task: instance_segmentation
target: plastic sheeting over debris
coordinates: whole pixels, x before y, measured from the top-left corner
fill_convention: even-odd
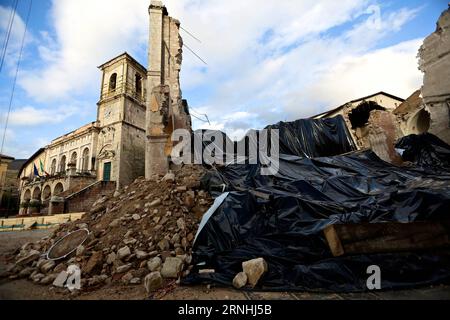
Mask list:
[[[214,149],[216,159],[220,159],[222,163],[226,163],[225,158],[230,157],[236,159],[241,162],[243,158],[250,159],[255,160],[256,155],[250,153],[251,146],[255,146],[258,151],[258,144],[263,144],[268,146],[268,152],[271,148],[270,130],[274,129],[278,130],[279,136],[279,153],[299,156],[308,158],[329,156],[346,153],[357,149],[345,124],[343,117],[339,115],[333,118],[321,119],[302,119],[291,122],[280,122],[276,124],[267,126],[268,135],[264,138],[260,135],[261,131],[254,130],[250,130],[245,137],[238,142],[231,140],[224,132],[213,130],[196,130],[191,136],[191,140],[199,140],[203,142],[198,146],[202,150],[195,150],[195,143],[191,143],[191,154],[196,151],[201,154],[195,157],[200,157],[205,152],[209,154]],[[239,145],[245,146],[245,154],[236,154],[240,152]]]
[[[403,160],[412,162],[417,165],[423,167],[438,168],[450,168],[450,146],[448,145],[437,137],[429,133],[424,133],[419,135],[412,134],[399,139],[395,146],[397,150],[401,150],[401,155]]]
[[[406,223],[415,221],[448,219],[450,206],[450,172],[435,175],[420,168],[401,168],[382,161],[371,151],[358,151],[342,155],[310,159],[286,154],[281,155],[278,174],[271,176],[260,175],[260,165],[231,165],[213,170],[203,178],[203,185],[213,191],[216,184],[223,184],[229,193],[217,209],[205,219],[194,245],[194,262],[205,268],[215,269],[214,273],[193,273],[183,281],[189,283],[212,281],[231,286],[232,279],[241,269],[241,262],[262,256],[268,263],[268,271],[259,284],[264,290],[311,290],[356,291],[366,290],[367,268],[372,264],[381,268],[381,284],[383,289],[402,288],[433,283],[450,283],[450,251],[384,253],[333,257],[322,232],[327,225],[339,223],[384,222],[394,221]],[[304,152],[296,147],[290,134],[282,134],[284,149],[297,154]],[[283,130],[292,127],[288,125]]]
[[[349,133],[344,120],[341,115],[333,118],[319,119],[301,119],[291,122],[280,122],[276,124],[267,126],[266,129],[278,129],[280,141],[280,154],[296,155],[300,157],[322,157],[336,155],[356,150],[355,144]]]

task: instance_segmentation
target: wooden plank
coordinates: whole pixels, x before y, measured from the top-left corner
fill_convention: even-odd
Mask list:
[[[344,249],[337,233],[334,225],[328,225],[324,230],[324,234],[327,241],[330,249],[334,257],[335,256],[340,256],[344,254]]]
[[[324,229],[324,234],[329,246],[331,253],[335,256],[341,256],[345,254],[358,254],[422,250],[435,248],[450,247],[450,221],[429,221],[425,222],[398,223],[396,222],[382,223],[342,224],[331,225]]]

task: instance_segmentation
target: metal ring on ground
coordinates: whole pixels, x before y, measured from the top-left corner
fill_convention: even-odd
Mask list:
[[[75,251],[77,248],[85,242],[89,235],[89,230],[84,228],[85,229],[79,229],[69,233],[60,239],[54,244],[51,247],[48,251],[46,255],[47,260],[59,260],[65,258]]]

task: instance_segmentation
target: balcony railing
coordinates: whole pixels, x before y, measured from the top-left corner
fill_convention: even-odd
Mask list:
[[[22,177],[21,180],[24,181],[24,185],[30,185],[36,183],[40,183],[51,180],[64,179],[68,177],[69,175],[65,172],[58,172],[56,173],[47,175],[38,177],[39,176],[31,177]],[[77,177],[89,177],[96,178],[96,171],[94,170],[77,170],[74,176]]]

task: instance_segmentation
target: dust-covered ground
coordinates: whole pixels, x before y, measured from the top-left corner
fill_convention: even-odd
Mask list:
[[[178,286],[174,284],[171,288],[155,297],[150,297],[154,299],[171,300],[175,299],[180,300],[267,300],[271,299],[284,300],[308,300],[312,299],[327,300],[368,299],[374,300],[397,299],[450,299],[450,286],[440,286],[397,291],[376,291],[367,293],[331,294],[292,292],[259,292],[239,291],[232,288],[197,286]],[[139,284],[134,286],[113,284],[105,286],[98,290],[84,291],[74,294],[70,294],[64,289],[55,288],[36,284],[27,280],[21,279],[17,280],[4,279],[0,281],[0,299],[28,300],[32,299],[43,300],[69,299],[92,300],[143,300],[150,299],[143,285]],[[8,261],[7,256],[11,255],[14,251],[25,243],[35,241],[51,234],[54,229],[25,231],[7,232],[0,232],[0,272],[6,269],[12,261]]]

